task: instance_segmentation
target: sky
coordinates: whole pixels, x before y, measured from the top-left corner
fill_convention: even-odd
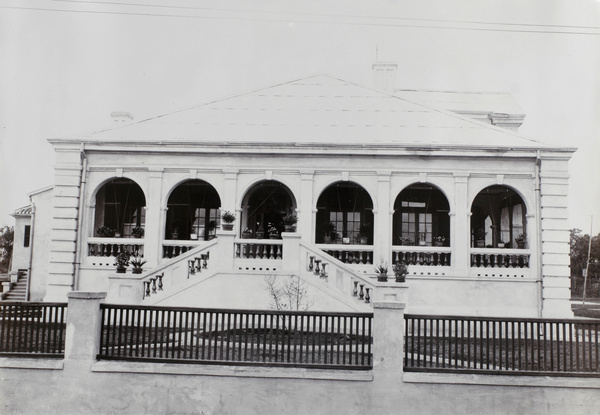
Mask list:
[[[527,115],[519,133],[545,143],[579,148],[570,162],[569,225],[589,234],[591,214],[595,216],[593,234],[600,233],[600,0],[393,0],[345,1],[227,0],[217,2],[201,0],[0,0],[0,226],[14,224],[10,212],[29,203],[28,193],[53,184],[54,153],[47,139],[108,127],[112,111],[129,111],[138,120],[197,104],[312,75],[327,74],[370,87],[372,82],[371,66],[375,59],[398,62],[397,87],[404,89],[418,89],[464,91],[510,91]]]

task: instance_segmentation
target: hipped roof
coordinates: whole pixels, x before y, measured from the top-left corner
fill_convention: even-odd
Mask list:
[[[522,136],[514,132],[480,122],[418,102],[418,93],[412,94],[410,99],[379,91],[326,75],[317,75],[215,101],[78,137],[84,141],[114,141],[167,142],[171,140],[179,142],[206,142],[239,144],[263,143],[275,145],[279,143],[321,145],[381,145],[482,148],[558,149]]]

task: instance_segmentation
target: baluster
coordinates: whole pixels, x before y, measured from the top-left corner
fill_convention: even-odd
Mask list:
[[[162,274],[157,274],[156,277],[158,281],[158,290],[161,291],[163,290],[163,284],[162,279],[164,275],[164,273],[160,273]]]
[[[145,287],[146,297],[150,297],[150,281],[143,282],[145,283],[143,284],[147,287]]]
[[[201,258],[200,257],[196,257],[194,258],[195,262],[195,267],[196,271],[201,272],[202,266],[201,262]]]
[[[314,256],[310,256],[309,258],[308,271],[312,271],[314,266],[314,261],[315,257]]]
[[[522,259],[523,266],[521,267],[529,268],[529,259],[530,259],[529,255],[521,255]]]
[[[277,254],[276,259],[282,259],[283,250],[283,246],[281,245],[277,245],[276,250],[277,248]]]
[[[359,299],[362,300],[364,299],[364,286],[365,286],[364,284],[360,284],[360,286]]]
[[[366,288],[365,303],[370,303],[370,296],[369,294],[370,288]]]
[[[157,286],[156,284],[157,278],[151,278],[150,280],[152,283],[152,292],[153,294],[157,294]]]
[[[315,266],[314,273],[315,275],[319,275],[320,273],[320,266],[321,260],[319,259],[315,259]]]
[[[322,268],[320,273],[320,277],[323,278],[327,278],[328,276],[326,269],[327,263],[323,262],[322,264]]]
[[[352,281],[354,284],[354,290],[352,290],[352,297],[356,297],[358,294],[358,281]]]
[[[207,262],[209,258],[209,253],[205,253],[207,254],[201,254],[201,258],[203,261],[202,267],[205,269],[207,269]]]
[[[195,269],[194,260],[188,260],[188,274],[187,278],[189,279],[190,274],[191,275],[195,275]]]

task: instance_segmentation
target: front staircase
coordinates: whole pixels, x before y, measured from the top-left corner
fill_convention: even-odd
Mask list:
[[[2,299],[6,301],[27,301],[28,277],[27,272],[19,271],[17,275],[17,282],[10,283],[10,289],[2,294]]]

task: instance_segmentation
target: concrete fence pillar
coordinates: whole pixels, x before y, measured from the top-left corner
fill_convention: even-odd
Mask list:
[[[218,255],[214,257],[211,254],[211,261],[218,261],[220,270],[225,272],[234,270],[234,264],[235,248],[234,244],[235,240],[235,235],[234,231],[226,231],[219,228],[216,233],[218,242],[217,247]]]
[[[283,263],[282,270],[287,273],[294,274],[299,274],[300,270],[300,254],[299,243],[302,236],[298,233],[282,232],[283,258]]]
[[[403,372],[403,358],[404,354],[403,350],[404,340],[404,316],[405,304],[394,301],[375,301],[373,305],[373,367],[374,375],[377,376],[377,373],[385,372],[397,374]]]
[[[107,292],[86,292],[76,291],[67,293],[68,303],[67,322],[65,342],[65,361],[82,361],[91,362],[95,361],[99,348],[101,320],[100,304],[104,301]]]

